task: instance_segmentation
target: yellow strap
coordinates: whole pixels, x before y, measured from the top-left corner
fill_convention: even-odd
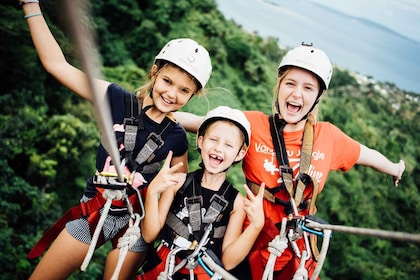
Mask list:
[[[306,122],[305,127],[302,148],[302,152],[300,162],[300,174],[304,174],[308,173],[310,165],[311,160],[313,143],[314,139],[313,125],[308,122]],[[302,201],[303,197],[303,194],[306,187],[302,180],[299,180],[296,190],[295,199],[296,205],[299,206]]]
[[[250,189],[255,195],[258,194],[260,186],[260,185],[257,184],[249,181],[248,180],[247,184]],[[272,203],[275,203],[275,199],[273,194],[271,193],[266,189],[264,191],[264,196],[263,194],[264,199],[265,199]]]
[[[315,213],[315,204],[319,189],[319,185],[317,181],[312,180],[313,186],[313,192],[312,197],[310,203],[309,209],[309,213],[310,215],[314,215]],[[317,262],[320,254],[319,251],[317,244],[317,235],[315,234],[310,234],[310,244],[313,256]]]

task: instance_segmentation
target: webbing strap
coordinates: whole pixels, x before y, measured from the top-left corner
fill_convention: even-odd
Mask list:
[[[206,210],[206,214],[202,217],[201,207],[203,206],[203,199],[201,191],[201,184],[195,184],[195,181],[200,181],[203,174],[203,170],[198,170],[188,174],[184,185],[178,190],[177,195],[181,195],[185,196],[184,194],[188,187],[192,187],[193,194],[184,198],[184,203],[188,210],[188,222],[189,226],[192,230],[193,235],[196,240],[200,240],[202,235],[204,226],[212,223],[220,219],[222,213],[226,208],[230,202],[225,196],[231,185],[228,181],[224,181],[219,192],[222,195],[214,194],[210,200],[210,205]],[[188,239],[189,233],[187,225],[173,214],[168,214],[168,218],[166,224],[171,228],[179,235]],[[223,228],[220,227],[212,233],[214,238],[220,237],[224,232]]]
[[[135,162],[132,161],[132,153],[135,148],[138,130],[144,129],[143,116],[151,106],[147,106],[142,111],[142,100],[138,100],[136,96],[132,94],[127,94],[125,97],[125,109],[124,130],[125,128],[124,137],[124,148],[127,153],[126,158],[131,171],[136,170],[140,171],[140,167],[144,167],[144,163],[150,163],[154,157],[154,152],[164,144],[164,138],[170,130],[169,128],[176,122],[171,113],[165,117],[161,125],[164,127],[160,133],[150,133],[144,146],[140,150],[135,159]],[[150,173],[157,171],[156,170],[155,166],[145,169],[151,169],[151,171],[146,171]]]
[[[298,180],[297,186],[295,191],[293,183],[293,170],[290,168],[285,144],[283,134],[283,129],[286,124],[285,120],[279,119],[278,113],[269,117],[270,125],[270,129],[274,146],[281,172],[281,176],[284,184],[291,198],[294,198],[297,207],[303,202],[303,194],[307,184],[305,184],[304,180]],[[300,160],[300,166],[299,175],[306,174],[309,170],[311,159],[314,136],[313,131],[313,125],[306,121],[305,127],[302,148],[302,152]]]
[[[313,192],[309,208],[309,215],[314,215],[315,213],[315,204],[318,193],[319,187],[319,185],[317,181],[313,181]],[[320,254],[317,243],[317,235],[315,234],[310,234],[310,244],[313,256],[316,261],[318,261]]]
[[[309,170],[311,159],[313,143],[314,139],[313,126],[308,122],[306,122],[305,127],[302,148],[302,152],[300,162],[300,169],[299,174],[306,174]],[[303,195],[306,185],[302,179],[300,179],[297,184],[295,196],[295,201],[297,206],[299,206],[303,199]]]
[[[176,215],[171,212],[169,212],[165,223],[168,226],[175,232],[180,236],[181,236],[187,239],[188,238],[190,233],[189,234],[188,226],[183,223]]]
[[[150,162],[154,157],[154,152],[158,149],[163,146],[164,142],[164,138],[170,130],[168,128],[174,123],[170,119],[165,117],[164,121],[160,124],[164,125],[164,127],[159,134],[154,133],[150,133],[145,144],[137,155],[135,160],[138,165],[140,166],[147,161],[148,162]]]
[[[124,123],[125,127],[124,142],[124,146],[126,150],[131,152],[134,149],[136,140],[137,131],[139,127],[139,121],[137,117],[141,112],[142,105],[142,101],[138,99],[136,95],[130,94],[125,94],[125,116]]]
[[[290,168],[287,153],[283,135],[283,129],[287,123],[282,119],[279,118],[278,113],[269,117],[270,123],[270,129],[275,150],[283,182],[291,198],[295,197],[294,196],[293,175],[293,170]]]
[[[264,199],[265,199],[270,202],[273,203],[279,204],[285,207],[290,205],[290,202],[284,201],[278,198],[267,189],[264,189],[264,193],[263,195]],[[260,185],[257,184],[248,180],[247,179],[247,184],[251,191],[256,195],[257,195],[259,191]]]

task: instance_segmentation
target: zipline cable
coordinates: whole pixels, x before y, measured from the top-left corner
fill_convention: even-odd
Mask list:
[[[93,104],[96,120],[101,133],[101,141],[104,147],[112,159],[113,163],[115,167],[120,181],[124,182],[123,172],[120,161],[120,157],[114,133],[112,128],[113,124],[110,111],[107,95],[101,94],[99,93],[95,83],[95,78],[100,79],[102,75],[100,69],[100,65],[94,42],[94,33],[91,28],[88,15],[85,12],[89,10],[85,0],[65,0],[67,14],[80,61],[83,69],[87,76],[89,86],[94,97]]]
[[[365,228],[346,226],[325,224],[321,224],[316,222],[311,221],[307,221],[306,226],[315,229],[326,229],[334,231],[354,234],[361,235],[377,237],[385,239],[399,240],[402,241],[420,243],[420,234],[414,234],[403,232],[391,231],[376,229]]]

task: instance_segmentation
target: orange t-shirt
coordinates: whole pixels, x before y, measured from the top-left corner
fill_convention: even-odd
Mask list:
[[[347,171],[355,164],[359,157],[360,151],[360,144],[356,141],[348,136],[335,126],[327,122],[318,122],[314,127],[314,143],[312,151],[312,158],[308,173],[313,178],[319,182],[319,193],[323,189],[329,170],[338,170]],[[251,144],[247,153],[243,161],[243,170],[246,178],[251,181],[258,184],[265,182],[267,188],[272,188],[278,186],[280,182],[280,178],[279,165],[276,156],[270,130],[270,123],[267,115],[257,111],[246,111],[245,113],[251,125]],[[293,170],[295,179],[299,170],[300,162],[300,155],[304,130],[293,132],[283,132],[290,166]],[[265,216],[275,223],[281,222],[281,220],[285,215],[281,206],[273,204],[265,200],[264,203]],[[288,195],[285,191],[275,195],[282,199],[288,201]]]

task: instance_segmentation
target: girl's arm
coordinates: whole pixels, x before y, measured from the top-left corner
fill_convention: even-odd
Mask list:
[[[154,179],[152,180],[147,189],[145,201],[144,205],[145,215],[141,223],[141,232],[144,240],[149,243],[153,242],[157,237],[164,224],[171,205],[177,191],[183,184],[186,177],[186,173],[179,173],[178,170],[184,165],[181,162],[171,167],[169,165],[172,158],[172,151],[170,151],[161,169]]]
[[[63,85],[80,96],[92,102],[93,98],[85,73],[74,67],[68,63],[59,45],[53,36],[47,24],[42,15],[28,17],[27,20],[33,42],[39,57],[46,71],[49,73]],[[41,13],[40,7],[38,3],[27,3],[22,6],[25,16]],[[101,80],[96,80],[96,86],[99,92],[105,94],[109,82]]]
[[[401,178],[403,173],[405,170],[405,164],[403,160],[401,160],[397,163],[392,162],[381,153],[373,149],[371,149],[361,144],[360,156],[356,163],[370,167],[378,171],[393,176],[394,185],[398,187],[398,183]]]
[[[238,194],[234,203],[234,208],[231,214],[225,235],[223,241],[223,250],[221,260],[226,270],[230,270],[237,266],[249,253],[253,245],[264,225],[265,217],[264,219],[263,204],[263,196],[265,185],[262,184],[256,197],[246,185],[244,185],[247,195],[247,199]],[[242,231],[246,215],[248,218],[250,223],[244,231]]]
[[[189,132],[196,133],[198,129],[199,125],[200,125],[204,118],[203,116],[198,116],[194,114],[186,112],[174,112],[174,115],[177,121],[183,126],[185,130]]]

